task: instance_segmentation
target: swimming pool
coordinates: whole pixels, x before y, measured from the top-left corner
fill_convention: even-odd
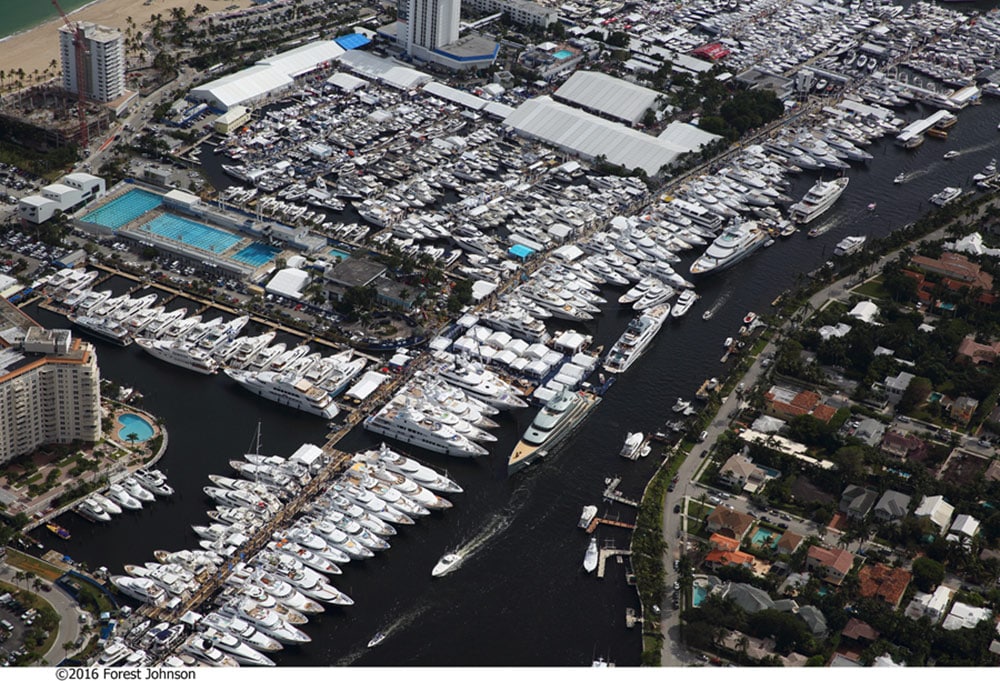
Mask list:
[[[130,442],[129,435],[135,433],[135,442],[143,442],[151,438],[154,433],[153,427],[143,418],[134,414],[125,414],[118,417],[118,422],[123,426],[118,432],[118,438],[123,441]]]
[[[553,57],[558,60],[563,60],[567,59],[572,56],[573,56],[573,52],[563,49],[553,53]]]
[[[699,607],[704,600],[707,596],[707,590],[702,586],[697,584],[693,586],[692,603],[693,607]]]
[[[754,545],[764,545],[770,543],[772,547],[776,545],[778,540],[773,531],[762,528],[758,528],[753,535],[751,542]]]
[[[335,248],[328,251],[329,255],[338,258],[342,261],[348,259],[350,256],[350,254],[344,251]]]
[[[82,217],[81,221],[100,225],[115,230],[158,207],[164,202],[162,196],[140,189],[132,189],[101,207],[88,213]]]
[[[277,255],[281,252],[280,248],[257,242],[255,242],[242,249],[232,256],[232,259],[255,266],[260,266],[274,260]]]
[[[214,253],[221,253],[238,243],[242,239],[232,234],[170,214],[164,214],[157,217],[140,227],[138,231],[145,231],[207,251]]]

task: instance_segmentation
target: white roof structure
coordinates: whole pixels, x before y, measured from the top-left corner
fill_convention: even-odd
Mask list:
[[[963,534],[969,537],[973,537],[978,533],[980,525],[980,521],[967,514],[959,514],[955,519],[950,528],[950,532]]]
[[[264,98],[270,94],[292,86],[294,78],[333,61],[346,51],[334,41],[317,41],[259,61],[253,66],[215,80],[193,89],[190,94],[193,99],[207,102],[215,108],[227,111],[230,107]]]
[[[870,301],[865,300],[857,303],[848,314],[850,316],[870,324],[878,313],[879,309],[875,304]]]
[[[264,288],[268,293],[280,295],[297,300],[301,298],[301,292],[305,288],[309,281],[309,274],[303,270],[294,268],[286,268],[279,271]]]
[[[465,91],[457,89],[436,81],[431,81],[422,88],[424,92],[429,94],[446,100],[475,111],[482,110],[488,103],[488,101]]]
[[[504,119],[514,112],[514,108],[508,105],[496,101],[492,101],[487,103],[484,108],[484,112],[497,118]]]
[[[905,614],[913,619],[918,619],[923,616],[927,616],[935,623],[943,616],[950,602],[954,592],[945,585],[939,585],[932,594],[918,592],[906,609]]]
[[[942,627],[947,630],[956,630],[962,628],[975,628],[978,623],[990,617],[991,613],[990,608],[974,607],[959,601],[955,601],[951,611],[943,622]]]
[[[310,468],[315,463],[321,461],[324,455],[323,450],[319,447],[309,443],[304,443],[289,457],[289,461],[298,462]]]
[[[389,375],[375,371],[367,371],[362,377],[345,395],[349,398],[361,401],[365,400],[381,386],[386,381],[390,379]]]
[[[632,124],[638,123],[648,109],[654,107],[659,93],[654,90],[633,84],[603,73],[587,71],[577,71],[560,87],[553,93],[556,99],[568,102],[610,118]]]
[[[925,496],[914,513],[915,517],[929,517],[932,522],[940,528],[943,529],[948,527],[955,508],[949,503],[945,501],[943,495],[936,495],[934,496]]]
[[[367,86],[368,81],[343,72],[338,72],[328,78],[326,82],[346,92],[353,92]]]
[[[721,136],[707,132],[694,125],[678,121],[673,121],[658,135],[659,139],[690,151],[695,151],[712,142],[721,138]]]
[[[353,72],[362,76],[400,90],[411,90],[432,80],[431,76],[403,65],[393,60],[379,57],[369,53],[356,50],[352,50],[342,54],[339,60],[346,67]]]
[[[547,95],[522,102],[503,122],[524,137],[542,140],[565,151],[582,156],[589,161],[603,155],[610,163],[630,169],[640,168],[650,175],[655,175],[663,166],[672,164],[685,150],[669,143],[566,105],[555,102]]]

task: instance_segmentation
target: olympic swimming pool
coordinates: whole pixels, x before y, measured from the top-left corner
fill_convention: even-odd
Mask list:
[[[97,209],[89,212],[80,219],[83,222],[97,224],[111,229],[116,230],[162,205],[164,199],[160,195],[140,189],[132,189]]]

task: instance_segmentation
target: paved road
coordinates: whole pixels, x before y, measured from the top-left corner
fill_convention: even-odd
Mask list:
[[[54,666],[64,659],[69,653],[63,647],[68,642],[75,642],[79,639],[81,627],[79,618],[83,611],[78,608],[76,602],[60,589],[47,582],[52,587],[50,591],[36,593],[36,595],[49,603],[53,608],[60,618],[58,635],[52,646],[44,658],[45,666]],[[13,578],[15,570],[3,562],[0,566],[0,579],[14,587]]]

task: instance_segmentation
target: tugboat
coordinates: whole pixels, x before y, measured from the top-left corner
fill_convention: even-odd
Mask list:
[[[68,541],[71,537],[70,531],[55,523],[47,523],[46,528],[51,532],[60,538]]]

